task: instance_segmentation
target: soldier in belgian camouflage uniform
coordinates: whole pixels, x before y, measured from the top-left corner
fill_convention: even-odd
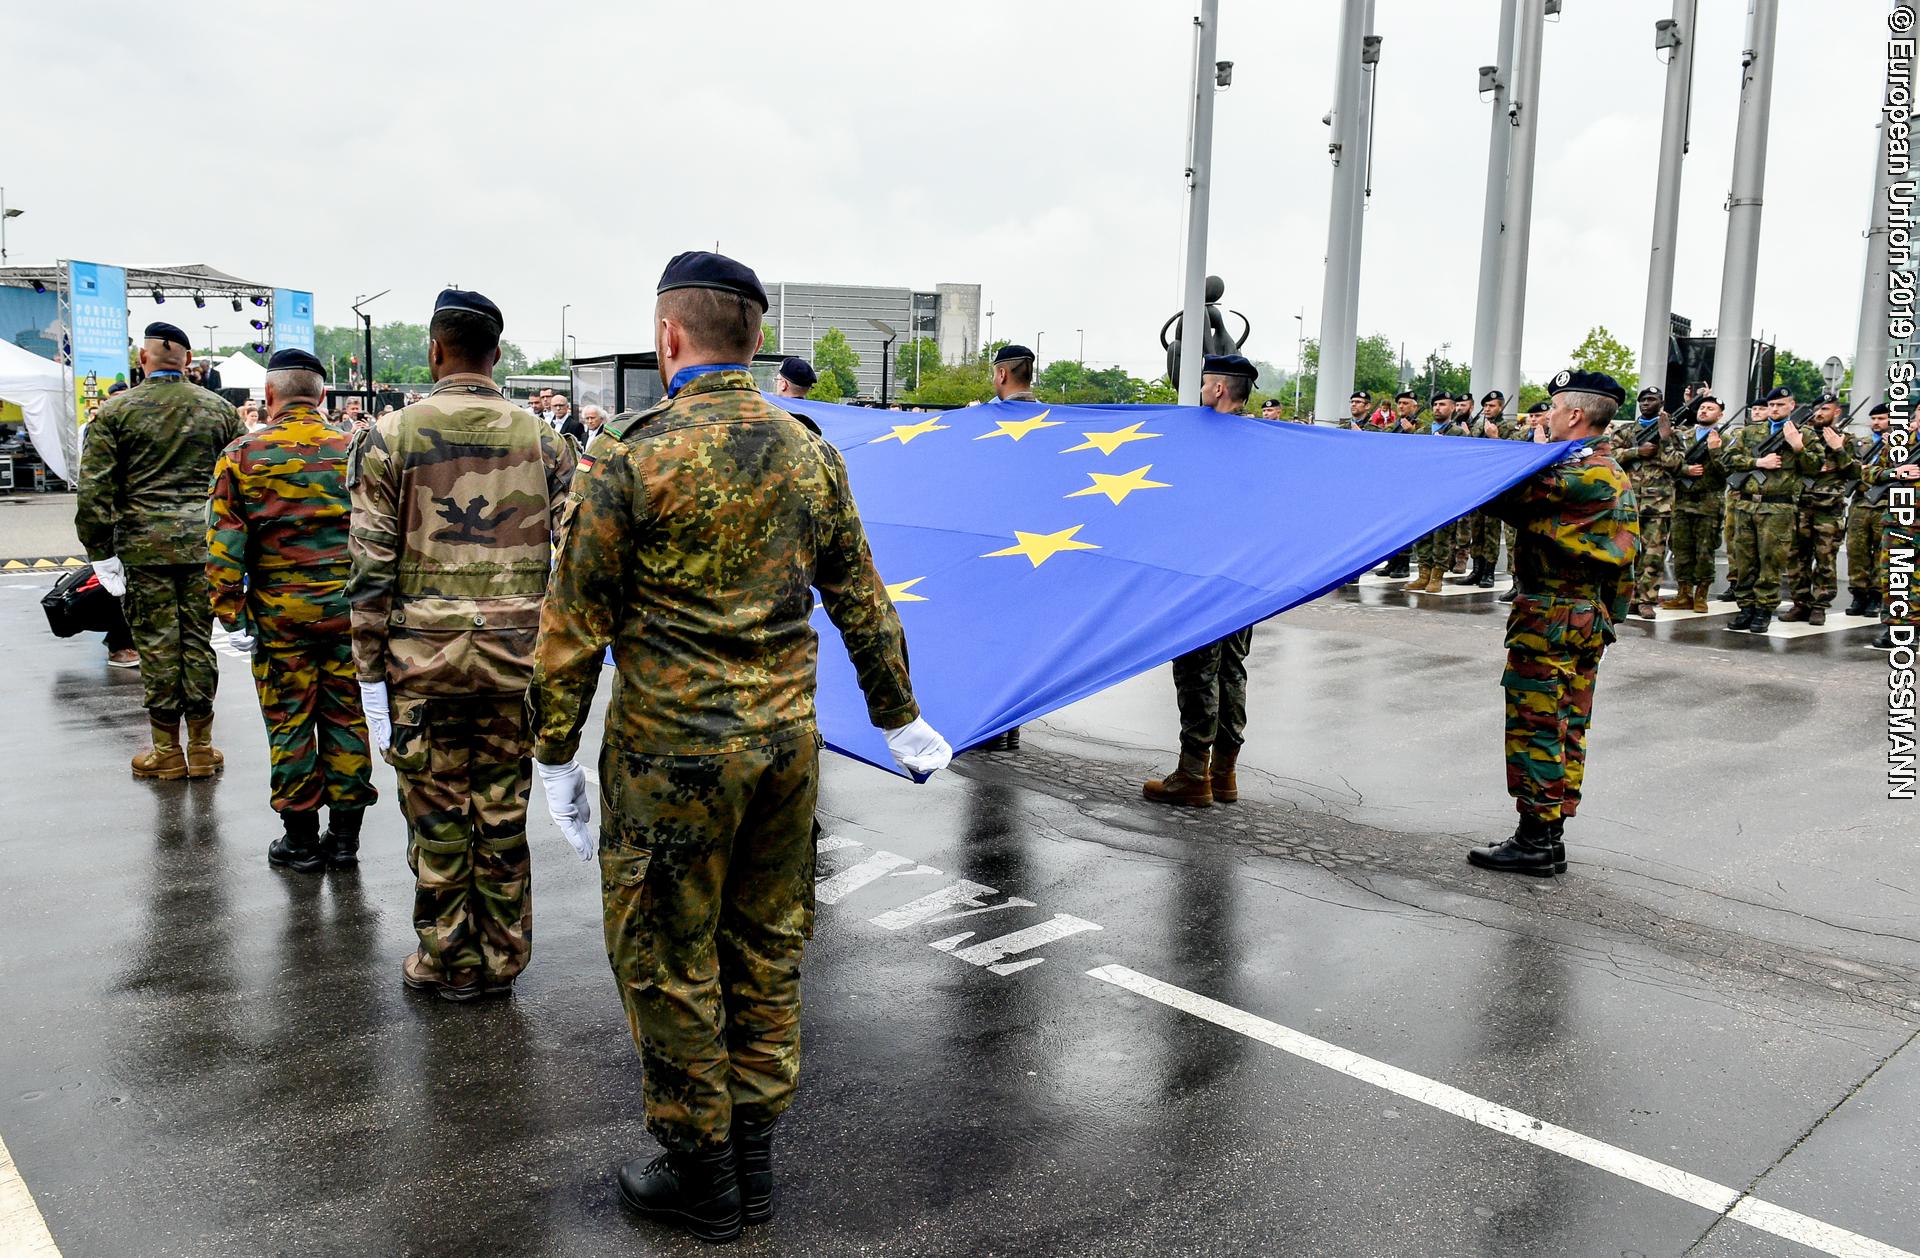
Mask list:
[[[1890,484],[1889,406],[1882,401],[1869,411],[1870,436],[1859,449],[1859,478],[1847,516],[1846,545],[1850,601],[1845,614],[1858,616],[1878,614],[1879,600],[1876,570],[1886,489]]]
[[[105,589],[128,598],[127,616],[140,661],[152,746],[131,761],[134,777],[166,779],[210,777],[223,766],[223,755],[211,744],[212,710],[219,672],[211,643],[212,616],[206,570],[206,489],[221,450],[246,430],[236,411],[224,399],[183,380],[192,356],[185,333],[167,323],[148,324],[139,360],[146,375],[140,385],[105,400],[85,430],[75,521],[77,535]],[[180,742],[180,721],[187,721],[186,746]]]
[[[586,817],[584,775],[573,759],[610,643],[617,678],[602,740],[600,853],[606,949],[642,1060],[646,1125],[667,1153],[619,1169],[620,1197],[632,1208],[715,1241],[773,1215],[772,1127],[794,1097],[799,1067],[800,960],[810,921],[819,743],[814,709],[817,639],[809,624],[816,588],[852,659],[870,711],[903,768],[925,773],[943,766],[952,753],[919,715],[907,672],[901,624],[876,573],[839,453],[761,395],[746,365],[759,338],[766,294],[750,268],[714,253],[679,254],[662,275],[654,322],[665,400],[608,422],[575,480],[564,544],[544,611],[530,708],[550,806],[565,827]]]
[[[1779,602],[1780,580],[1791,553],[1798,501],[1804,476],[1816,473],[1821,462],[1791,418],[1795,402],[1790,390],[1779,386],[1766,397],[1767,417],[1751,420],[1736,432],[1722,456],[1729,478],[1729,568],[1740,612],[1726,628],[1765,633]]]
[[[1619,422],[1610,437],[1619,465],[1629,473],[1640,513],[1638,557],[1630,603],[1636,615],[1649,619],[1657,617],[1661,576],[1666,562],[1669,536],[1676,497],[1675,474],[1680,469],[1684,448],[1663,408],[1664,399],[1661,390],[1652,386],[1642,389],[1637,399],[1638,416]]]
[[[1546,877],[1566,871],[1563,822],[1576,813],[1583,786],[1587,736],[1600,660],[1625,612],[1625,589],[1637,551],[1640,516],[1629,478],[1612,456],[1606,427],[1626,393],[1609,375],[1584,371],[1563,371],[1548,385],[1553,401],[1546,423],[1551,439],[1584,442],[1573,458],[1539,472],[1492,502],[1491,511],[1520,528],[1520,549],[1514,565],[1520,588],[1508,621],[1505,685],[1507,783],[1520,815],[1515,835],[1501,843],[1471,850],[1468,860],[1482,868]]]
[[[1180,725],[1180,750],[1177,768],[1164,778],[1145,781],[1142,794],[1147,801],[1197,807],[1237,801],[1237,758],[1245,739],[1247,661],[1253,629],[1249,626],[1173,659],[1172,667]],[[1203,364],[1201,404],[1222,414],[1243,415],[1258,371],[1243,355],[1208,355]]]
[[[430,326],[429,364],[435,383],[429,396],[377,421],[353,446],[349,477],[353,505],[349,594],[354,662],[370,733],[395,771],[409,831],[408,860],[417,880],[413,919],[420,946],[402,965],[406,986],[458,1001],[506,992],[528,962],[531,944],[530,858],[524,829],[532,775],[525,707],[534,644],[559,518],[573,470],[563,436],[506,400],[491,378],[504,322],[496,305],[479,294],[450,289],[439,294]]]
[[[1798,503],[1793,546],[1785,574],[1793,605],[1780,618],[1783,622],[1803,621],[1822,626],[1837,591],[1836,559],[1845,528],[1846,499],[1858,483],[1860,471],[1858,449],[1851,437],[1837,428],[1842,409],[1838,395],[1824,392],[1816,401],[1807,445],[1816,470],[1804,476]]]
[[[265,384],[268,423],[225,449],[215,468],[206,529],[213,611],[235,635],[229,641],[251,648],[253,673],[268,737],[271,801],[285,832],[269,846],[269,863],[304,873],[356,864],[363,811],[375,801],[367,734],[354,674],[345,587],[351,568],[348,546],[349,501],[344,482],[348,439],[323,414],[324,369],[314,354],[289,348],[270,357]],[[329,809],[328,833],[320,836],[319,809]]]
[[[1670,541],[1677,589],[1675,595],[1661,602],[1662,609],[1707,612],[1716,554],[1721,540],[1726,478],[1720,454],[1726,442],[1718,430],[1724,410],[1716,398],[1705,396],[1692,401],[1694,428],[1680,435],[1683,462],[1674,478],[1675,498]]]

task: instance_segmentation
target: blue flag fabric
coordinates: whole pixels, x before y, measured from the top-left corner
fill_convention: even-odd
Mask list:
[[[914,690],[927,720],[959,751],[1322,594],[1563,456],[1568,445],[1353,431],[1289,424],[1178,406],[1074,406],[1005,402],[943,412],[911,413],[772,399],[815,420],[844,455],[877,566],[905,626]],[[896,773],[879,730],[873,729],[840,638],[819,610],[819,725],[829,747]]]

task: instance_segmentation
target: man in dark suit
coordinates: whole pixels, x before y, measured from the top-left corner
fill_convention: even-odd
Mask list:
[[[548,422],[560,433],[573,439],[577,447],[584,449],[589,439],[589,433],[579,418],[573,414],[569,397],[564,394],[555,394],[552,400],[552,409]]]

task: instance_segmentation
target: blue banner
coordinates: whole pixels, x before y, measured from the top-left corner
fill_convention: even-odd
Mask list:
[[[129,373],[128,314],[124,268],[71,260],[69,267],[71,341],[78,427],[83,429],[114,382],[127,380]]]
[[[312,293],[303,291],[276,288],[273,294],[272,320],[273,324],[273,350],[300,349],[313,352],[315,348],[315,331]]]

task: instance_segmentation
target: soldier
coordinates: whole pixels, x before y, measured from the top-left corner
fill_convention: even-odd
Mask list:
[[[1838,396],[1828,391],[1817,397],[1811,419],[1817,442],[1809,441],[1809,456],[1816,470],[1803,478],[1797,510],[1793,546],[1785,574],[1793,605],[1779,617],[1784,622],[1804,621],[1812,625],[1824,625],[1837,588],[1836,561],[1845,526],[1846,498],[1861,476],[1858,450],[1851,437],[1837,427],[1843,410]]]
[[[1818,472],[1821,457],[1811,450],[1792,418],[1795,407],[1792,391],[1782,385],[1766,395],[1767,419],[1746,424],[1735,434],[1724,456],[1731,498],[1729,546],[1730,570],[1736,574],[1734,594],[1741,611],[1726,628],[1765,633],[1779,601],[1781,577],[1791,554],[1798,501],[1804,477]]]
[[[490,375],[499,357],[503,318],[494,303],[478,293],[448,289],[439,294],[429,328],[429,369],[435,383],[428,397],[378,421],[350,453],[352,577],[349,586],[354,663],[369,731],[395,773],[409,832],[408,861],[417,881],[413,920],[420,944],[401,966],[405,986],[455,1001],[506,993],[527,963],[531,944],[530,860],[524,831],[531,776],[525,694],[533,670],[533,645],[552,558],[552,541],[572,474],[565,438],[505,399]]]
[[[1648,619],[1657,618],[1660,581],[1664,567],[1675,498],[1674,473],[1679,469],[1684,450],[1664,409],[1662,390],[1650,386],[1641,390],[1637,400],[1639,416],[1622,421],[1611,436],[1619,465],[1629,472],[1641,514],[1639,524],[1640,544],[1631,601],[1636,615]]]
[[[348,437],[324,417],[324,368],[316,356],[289,348],[270,357],[265,383],[268,423],[225,449],[215,469],[207,524],[208,574],[214,612],[229,628],[229,643],[249,653],[268,737],[270,798],[285,831],[267,849],[270,864],[304,873],[356,865],[363,813],[375,800],[366,728],[354,675],[347,602],[349,498],[344,484]],[[328,808],[328,832],[320,835],[319,809]]]
[[[1732,543],[1735,526],[1734,519],[1735,495],[1728,493],[1725,499],[1725,512],[1723,518],[1723,535],[1727,540],[1728,566],[1728,585],[1717,600],[1723,602],[1737,602],[1737,589],[1741,582],[1740,556],[1735,555]],[[1769,412],[1769,404],[1765,396],[1751,399],[1744,411],[1747,416],[1745,423],[1750,424],[1766,420]],[[1725,462],[1727,456],[1724,451],[1721,456],[1723,473],[1729,472]]]
[[[1582,794],[1587,736],[1600,660],[1626,610],[1626,592],[1638,542],[1639,513],[1629,478],[1612,457],[1608,424],[1626,396],[1614,378],[1594,371],[1562,371],[1548,385],[1552,403],[1545,422],[1549,439],[1582,441],[1570,458],[1538,473],[1493,501],[1489,509],[1520,528],[1520,549],[1514,565],[1520,588],[1509,617],[1504,677],[1507,783],[1520,815],[1515,834],[1503,842],[1471,850],[1468,861],[1485,869],[1547,877],[1566,871],[1563,823],[1575,814]]]
[[[1859,478],[1847,518],[1846,541],[1850,602],[1844,614],[1855,616],[1877,615],[1879,611],[1878,585],[1875,574],[1883,505],[1893,478],[1890,474],[1890,445],[1887,440],[1890,410],[1885,402],[1876,404],[1869,412],[1871,435],[1859,453]]]
[[[818,743],[814,720],[817,639],[808,624],[816,588],[853,661],[873,719],[903,770],[924,775],[947,765],[952,752],[918,713],[907,671],[902,627],[874,568],[840,454],[761,396],[747,367],[767,301],[752,270],[716,253],[688,253],[672,259],[660,281],[654,332],[666,399],[610,421],[572,495],[567,538],[544,610],[531,705],[547,798],[563,827],[582,829],[590,811],[576,750],[610,643],[618,681],[603,733],[601,863],[606,948],[643,1064],[646,1125],[667,1152],[619,1169],[620,1198],[635,1210],[719,1242],[773,1216],[772,1129],[794,1096],[799,1064],[800,963],[811,920]]]
[[[1368,419],[1368,414],[1371,402],[1369,393],[1357,390],[1349,396],[1349,416],[1338,424],[1342,428],[1366,430],[1372,427]]]
[[[1661,602],[1661,608],[1706,613],[1715,557],[1721,540],[1726,477],[1720,454],[1725,442],[1719,430],[1724,410],[1718,400],[1708,395],[1690,399],[1694,421],[1693,429],[1682,438],[1682,462],[1675,480],[1675,499],[1670,540],[1677,589],[1675,595]]]
[[[1509,420],[1500,415],[1505,400],[1496,392],[1487,395],[1496,399],[1497,405],[1492,419],[1496,426],[1496,435],[1502,439],[1527,441],[1535,440],[1551,404],[1544,400],[1534,403],[1523,416]],[[1510,579],[1509,587],[1498,596],[1498,601],[1512,604],[1519,590],[1517,571],[1514,566],[1517,555],[1518,531],[1511,523],[1502,525]],[[1483,420],[1488,418],[1483,405]]]
[[[1500,555],[1502,526],[1497,519],[1481,508],[1468,517],[1463,526],[1471,564],[1466,581],[1481,589],[1491,589],[1495,583],[1495,573]],[[1502,434],[1499,420],[1473,414],[1473,398],[1468,392],[1455,395],[1455,416],[1469,425],[1469,435],[1485,439],[1498,439]]]
[[[1180,750],[1177,768],[1165,778],[1146,781],[1142,794],[1147,801],[1194,807],[1237,801],[1236,761],[1245,736],[1247,661],[1252,631],[1249,625],[1174,659],[1172,666],[1180,724]],[[1201,405],[1223,414],[1242,415],[1257,378],[1257,369],[1241,355],[1206,356],[1201,387]]]
[[[182,378],[192,356],[187,334],[169,323],[147,325],[138,361],[146,376],[138,386],[106,399],[86,427],[76,507],[75,530],[104,588],[117,597],[124,595],[143,680],[143,704],[149,713],[151,747],[131,760],[134,777],[168,780],[211,777],[225,760],[211,742],[212,712],[219,671],[211,643],[212,615],[206,569],[206,491],[221,450],[246,431],[230,403]],[[187,730],[184,750],[179,735],[183,716]]]
[[[1032,388],[1035,360],[1035,353],[1026,347],[1008,343],[995,353],[991,369],[991,380],[997,402],[1038,402]],[[1017,751],[1021,745],[1021,728],[1015,726],[978,744],[981,751]]]
[[[1465,520],[1445,523],[1415,543],[1412,554],[1419,570],[1407,589],[1412,592],[1442,593],[1444,581],[1464,533]],[[1433,398],[1433,418],[1420,429],[1437,435],[1468,436],[1471,429],[1463,416],[1457,420],[1452,395],[1440,392]]]
[[[775,381],[774,395],[786,398],[804,399],[818,379],[815,369],[803,359],[790,355],[781,362]]]

